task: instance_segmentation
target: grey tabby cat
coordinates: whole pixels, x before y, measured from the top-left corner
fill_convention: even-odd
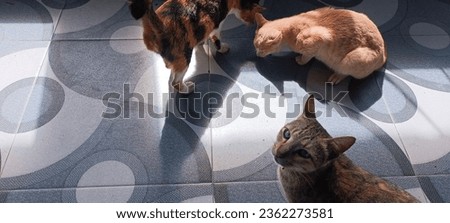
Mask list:
[[[288,202],[302,202],[307,203],[318,202],[322,203],[331,202],[354,202],[358,203],[379,202],[385,203],[390,202],[419,202],[415,197],[393,184],[381,178],[376,176],[357,166],[343,153],[354,144],[355,138],[350,136],[344,137],[332,138],[316,119],[314,98],[311,94],[306,103],[303,114],[296,120],[284,126],[279,133],[272,150],[276,162],[280,165],[278,169],[278,176]]]

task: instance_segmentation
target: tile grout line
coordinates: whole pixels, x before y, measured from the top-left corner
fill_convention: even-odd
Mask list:
[[[383,93],[381,99],[382,97],[383,102],[385,105],[391,119],[393,123],[394,128],[400,141],[401,145],[402,146],[406,156],[410,162],[411,164],[411,158],[410,154],[409,154],[403,139],[397,127],[397,124],[390,108],[385,98],[384,94]],[[377,84],[381,91],[382,93],[382,85],[381,87],[377,81]],[[413,170],[416,177],[417,175],[415,172],[414,167]]]
[[[55,36],[56,30],[62,16],[63,11],[65,8],[67,3],[65,1],[63,7],[60,11],[57,18],[57,21],[54,21],[54,27],[52,27],[52,34],[48,42],[47,48],[36,75],[34,80],[30,91],[26,99],[26,101],[23,109],[21,114],[20,115],[19,122],[16,129],[15,128],[13,139],[11,144],[6,155],[5,161],[2,167],[6,167],[7,162],[12,150],[14,143],[15,145],[17,134],[18,134],[20,129],[21,123],[25,115],[25,113],[27,109],[36,84],[41,72],[43,68],[43,66],[48,55],[50,46]],[[2,169],[0,165],[0,179],[2,176],[5,168],[3,168]]]
[[[208,129],[210,136],[210,140],[209,138],[210,143],[211,155],[211,175],[212,195],[212,199],[213,203],[216,203],[215,193],[214,172],[214,158],[213,139],[213,133],[211,123],[214,120],[210,119],[210,123],[209,124]],[[207,45],[208,65],[208,92],[210,92],[211,88],[211,63],[212,57],[211,59],[212,54],[210,44],[211,43],[209,39],[207,41]]]
[[[56,30],[62,16],[63,11],[65,8],[67,3],[68,2],[64,1],[64,5],[59,14],[58,13],[57,22],[56,20],[54,26],[52,29],[52,34],[48,42],[47,48],[36,75],[34,80],[30,91],[26,99],[26,101],[23,109],[21,114],[20,115],[19,122],[16,129],[15,128],[14,134],[11,145],[9,147],[8,152],[6,155],[5,161],[3,165],[3,167],[6,167],[10,155],[14,144],[15,144],[17,135],[18,134],[20,129],[21,123],[25,115],[25,113],[27,109],[36,84],[41,72],[46,59],[48,55],[50,46],[52,42],[54,39]],[[0,180],[3,175],[4,169],[6,169],[1,167],[0,165]],[[25,42],[29,42],[31,41],[27,41]]]
[[[19,116],[19,122],[14,132],[14,134],[12,142],[6,155],[5,161],[2,167],[6,167],[10,155],[14,144],[15,144],[17,135],[19,132],[21,126],[22,120],[23,120],[31,98],[39,77],[44,65],[46,59],[48,55],[51,42],[52,41],[47,41],[49,42],[43,58],[40,63],[40,65],[36,74],[34,78],[34,80],[30,90],[25,100],[24,106]],[[2,176],[5,168],[1,168],[0,173],[0,179]]]

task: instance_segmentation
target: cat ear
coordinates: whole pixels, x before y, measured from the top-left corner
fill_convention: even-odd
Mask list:
[[[304,106],[304,110],[302,116],[306,118],[316,118],[315,109],[315,101],[314,95],[311,94],[308,98]]]
[[[335,145],[333,148],[333,149],[337,154],[341,154],[345,152],[347,150],[355,143],[356,139],[356,138],[350,136],[346,136],[344,137],[339,137],[331,139],[331,140]]]
[[[327,138],[320,141],[321,145],[328,151],[328,155],[327,160],[332,160],[338,157],[342,154],[352,146],[356,140],[354,137],[347,136],[347,137]]]
[[[260,13],[256,13],[255,16],[255,20],[258,28],[262,27],[264,24],[268,22],[268,20],[264,18],[264,16]]]

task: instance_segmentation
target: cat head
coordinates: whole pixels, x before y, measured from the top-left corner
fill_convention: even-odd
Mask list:
[[[256,49],[257,56],[264,57],[272,53],[277,52],[280,50],[281,45],[283,37],[282,33],[277,27],[272,25],[270,21],[264,18],[262,14],[258,13],[255,15],[255,19],[257,26],[254,41],[254,45]]]
[[[272,149],[275,160],[278,164],[285,168],[291,168],[302,173],[309,173],[326,166],[329,162],[338,157],[353,145],[355,141],[355,137],[344,137],[332,138],[320,124],[316,119],[315,114],[315,109],[314,98],[312,95],[306,100],[304,111],[297,119],[289,123],[282,128],[277,136],[277,140]]]
[[[229,4],[231,4],[232,9],[237,18],[238,18],[242,21],[248,24],[253,24],[255,21],[255,16],[257,13],[261,13],[265,8],[259,5],[260,0],[230,0]]]

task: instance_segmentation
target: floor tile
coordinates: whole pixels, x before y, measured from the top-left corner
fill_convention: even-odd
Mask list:
[[[31,1],[19,0],[15,1],[7,0],[0,0],[0,41],[26,40],[41,41],[48,41],[52,38],[54,29],[58,21],[61,10],[60,8],[54,8],[45,4],[46,1]]]
[[[20,123],[31,92],[35,84],[35,80],[41,68],[49,43],[48,41],[18,42],[20,41],[2,41],[0,44],[1,48],[0,53],[0,69],[3,75],[0,78],[0,108],[1,113],[0,118],[0,148],[1,154],[0,177],[2,177],[9,153]]]
[[[142,113],[143,109],[158,111],[158,106],[132,101],[125,101],[123,97],[108,101],[80,94],[76,88],[62,82],[57,70],[52,65],[51,49],[48,58],[36,82],[36,86],[30,97],[34,99],[28,106],[11,151],[9,161],[3,172],[3,178],[0,183],[5,188],[51,188],[163,184],[211,182],[211,170],[209,158],[210,146],[202,144],[199,134],[208,136],[209,131],[191,128],[184,120],[172,113],[163,113],[163,116],[154,116],[150,113]],[[121,178],[114,177],[119,171]],[[34,150],[27,150],[30,146]],[[92,75],[96,74],[85,72]]]
[[[357,165],[402,187],[424,202],[450,202],[448,186],[450,157],[448,148],[450,133],[450,121],[445,102],[449,100],[450,84],[448,63],[450,55],[450,2],[443,0],[433,0],[427,3],[415,0],[369,0],[333,1],[263,0],[265,18],[274,19],[289,16],[328,5],[363,12],[376,23],[384,37],[388,53],[388,61],[384,68],[361,80],[348,78],[336,86],[324,84],[332,71],[316,59],[303,66],[296,64],[294,53],[286,51],[263,58],[257,58],[253,44],[255,24],[245,25],[233,15],[227,17],[221,34],[222,40],[230,45],[230,52],[220,55],[209,42],[196,48],[186,78],[196,83],[195,91],[189,95],[176,93],[168,85],[170,74],[160,56],[147,50],[142,40],[141,22],[133,19],[124,0],[56,0],[24,1],[0,0],[0,24],[0,163],[0,202],[285,202],[276,177],[276,167],[271,150],[278,132],[284,124],[296,119],[302,113],[304,100],[311,94],[315,94],[318,120],[333,137],[352,135],[358,140],[346,153]],[[164,1],[154,0],[154,8]]]
[[[437,97],[441,101],[449,100],[450,94],[446,92],[442,92],[433,90],[409,83],[417,99],[418,109],[414,116],[405,122],[397,123],[396,126],[408,152],[417,174],[431,174],[448,173],[450,161],[450,149],[446,146],[450,141],[450,130],[448,127],[450,124],[450,120],[447,116],[449,109],[436,102]]]
[[[55,32],[55,39],[61,40],[62,39],[70,40],[77,39],[142,39],[142,29],[140,25],[140,21],[136,21],[130,14],[126,1],[120,0],[97,0],[93,1],[78,1],[71,4],[66,4]]]
[[[70,203],[74,202],[81,203],[117,203],[128,202],[135,203],[139,202],[168,203],[213,203],[213,194],[212,185],[200,185],[154,186],[134,186],[112,187],[104,187],[56,189],[26,190],[20,190],[0,193],[0,201],[4,203],[17,203],[21,202],[32,203]]]
[[[449,193],[448,186],[450,181],[450,177],[447,175],[439,175],[435,176],[429,176],[419,177],[419,181],[421,185],[423,190],[429,199],[432,203],[448,203],[450,202],[449,197]]]
[[[394,184],[405,190],[418,199],[421,203],[426,203],[430,202],[428,198],[424,192],[422,188],[418,178],[414,176],[415,177],[387,177],[383,178]]]
[[[276,181],[269,181],[265,182],[249,182],[227,183],[214,184],[214,194],[216,203],[284,203],[285,201],[280,187]]]

